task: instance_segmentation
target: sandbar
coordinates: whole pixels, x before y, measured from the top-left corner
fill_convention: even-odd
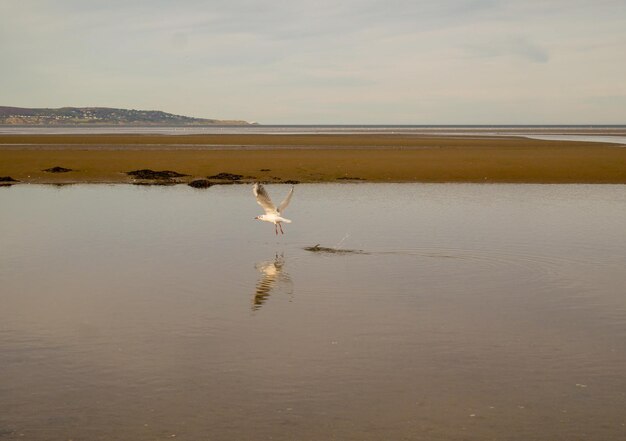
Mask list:
[[[457,182],[480,183],[603,183],[626,184],[626,147],[614,144],[529,139],[521,137],[431,136],[397,134],[313,134],[291,135],[257,134],[216,135],[76,134],[62,135],[4,134],[0,136],[0,176],[9,176],[23,183],[61,184],[78,183],[138,183],[125,172],[139,169],[170,170],[186,175],[175,180],[182,183],[224,172],[243,175],[242,181],[285,182]],[[44,171],[53,167],[69,168],[72,172],[54,173]]]

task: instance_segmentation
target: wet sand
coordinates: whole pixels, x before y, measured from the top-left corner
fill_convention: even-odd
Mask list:
[[[81,135],[0,135],[0,176],[8,176],[25,183],[126,183],[137,182],[125,172],[139,169],[170,170],[187,175],[175,180],[182,183],[223,172],[244,175],[243,182],[258,180],[272,182],[291,180],[302,182],[336,182],[341,181],[400,182],[579,183],[626,183],[626,148],[614,144],[526,139],[521,137],[483,138],[479,136],[426,136],[383,134],[358,135],[346,134],[316,135],[312,134],[298,135]],[[74,170],[65,174],[42,171],[57,166]]]

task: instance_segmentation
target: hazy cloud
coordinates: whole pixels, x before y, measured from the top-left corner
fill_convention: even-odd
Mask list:
[[[469,45],[468,50],[475,55],[488,57],[511,56],[521,58],[531,62],[541,63],[545,63],[549,61],[549,55],[546,49],[530,41],[526,38],[521,36],[509,36],[486,42],[476,45]]]

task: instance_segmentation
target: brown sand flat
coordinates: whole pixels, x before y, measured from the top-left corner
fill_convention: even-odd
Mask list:
[[[626,149],[618,145],[586,142],[547,141],[518,138],[424,136],[379,134],[359,135],[343,134],[321,135],[124,135],[0,135],[0,176],[8,176],[26,183],[63,183],[86,182],[121,183],[135,182],[125,172],[138,169],[171,170],[188,175],[177,179],[181,183],[223,172],[242,174],[245,180],[319,182],[341,182],[349,178],[373,182],[498,182],[553,183],[626,183]],[[66,173],[51,173],[42,171],[57,166],[73,169]]]

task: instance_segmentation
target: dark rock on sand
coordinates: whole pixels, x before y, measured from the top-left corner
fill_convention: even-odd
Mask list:
[[[208,188],[214,185],[216,185],[215,184],[205,179],[197,179],[199,180],[194,180],[188,183],[188,185],[194,188]]]
[[[145,186],[168,186],[177,184],[180,183],[176,181],[171,179],[158,179],[160,180],[146,181],[140,181],[131,183],[134,185]]]
[[[42,170],[42,171],[52,173],[64,173],[74,171],[71,169],[58,166],[56,166],[51,168],[50,168]]]
[[[301,183],[299,182],[301,181],[296,180],[286,180],[281,183],[289,184],[294,185]]]
[[[260,169],[261,172],[267,172],[271,171],[271,169]]]
[[[209,179],[223,180],[232,181],[237,181],[243,178],[243,175],[229,173],[225,172],[221,172],[216,175],[206,177]]]
[[[188,176],[174,171],[167,170],[159,171],[155,171],[148,169],[143,169],[127,172],[127,174],[134,177],[138,179],[154,179],[165,180],[179,177]]]
[[[5,177],[0,177],[0,182],[20,182],[9,176],[3,176]]]
[[[347,177],[341,177],[335,178],[338,180],[364,180],[363,178],[357,177],[351,177],[345,176]]]

